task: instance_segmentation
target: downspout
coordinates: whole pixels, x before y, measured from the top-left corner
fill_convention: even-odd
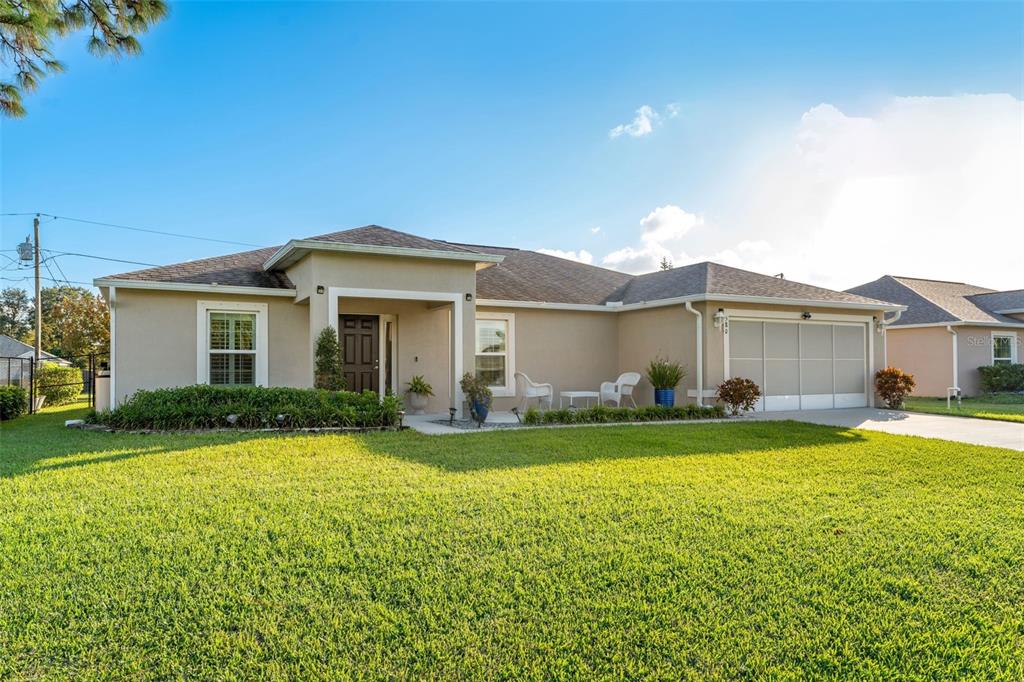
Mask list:
[[[697,389],[697,406],[703,406],[703,316],[701,312],[693,308],[690,301],[685,301],[685,309],[696,316],[696,343],[697,365],[696,375]]]
[[[952,364],[953,372],[953,379],[952,388],[953,388],[959,391],[958,378],[958,332],[950,325],[946,325],[946,331],[952,335],[952,346],[953,360]]]

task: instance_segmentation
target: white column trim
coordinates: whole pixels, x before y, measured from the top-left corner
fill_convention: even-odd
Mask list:
[[[109,408],[112,410],[116,408],[116,387],[115,383],[116,375],[116,308],[115,304],[116,298],[116,287],[110,286],[108,292],[109,318],[110,327],[109,356],[109,394]]]

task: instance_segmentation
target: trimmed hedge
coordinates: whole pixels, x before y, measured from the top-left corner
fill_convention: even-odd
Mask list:
[[[1024,364],[1004,364],[978,367],[982,386],[987,392],[1019,392],[1024,391]]]
[[[27,411],[29,394],[25,389],[19,386],[8,385],[6,386],[0,386],[0,420],[9,420],[17,418]]]
[[[398,426],[401,402],[395,396],[386,396],[381,400],[376,393],[368,391],[360,393],[314,389],[249,387],[235,387],[196,385],[179,388],[138,391],[121,406],[111,411],[93,414],[89,420],[119,429],[185,430],[220,428],[307,428],[340,427],[366,428]],[[277,421],[278,415],[285,415],[282,424]],[[238,418],[229,422],[228,415],[234,415]]]
[[[659,406],[645,406],[637,408],[612,408],[601,405],[582,409],[561,409],[542,412],[531,407],[523,416],[523,423],[527,425],[560,424],[590,424],[664,421],[725,418],[725,410],[720,406],[699,406],[694,403],[680,406],[667,407]]]
[[[44,405],[49,406],[57,406],[75,402],[83,392],[83,384],[82,369],[72,366],[64,366],[50,362],[43,362],[36,368],[35,376],[36,394],[46,398]]]

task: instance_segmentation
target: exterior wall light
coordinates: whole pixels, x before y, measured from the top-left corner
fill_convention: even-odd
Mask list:
[[[324,294],[325,292],[325,287],[322,285],[318,285],[316,288],[316,293],[319,294]]]
[[[470,303],[473,299],[473,294],[471,293],[466,293],[465,296],[465,300]]]
[[[809,320],[812,316],[810,312],[804,312],[801,314],[801,318],[805,320]]]
[[[723,308],[719,308],[716,312],[713,317],[714,327],[720,330],[726,326],[727,322],[727,316]]]

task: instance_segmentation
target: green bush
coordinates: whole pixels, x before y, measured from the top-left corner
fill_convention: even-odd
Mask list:
[[[28,393],[23,387],[10,385],[8,386],[0,386],[0,420],[9,420],[14,419],[25,413],[28,407]]]
[[[535,426],[545,424],[593,424],[684,420],[721,418],[725,416],[725,410],[720,406],[699,406],[695,404],[687,404],[672,407],[654,406],[645,406],[637,408],[620,407],[616,408],[600,405],[582,409],[560,409],[541,412],[535,408],[531,408],[524,414],[523,421],[525,425]]]
[[[1024,364],[999,364],[1001,365],[984,366],[978,367],[978,371],[981,376],[982,387],[988,392],[1017,392],[1024,391]]]
[[[317,338],[315,354],[314,387],[334,391],[342,390],[346,388],[342,358],[342,353],[338,339],[338,332],[333,328],[329,326],[323,329]]]
[[[162,430],[228,428],[276,428],[354,427],[361,428],[397,426],[400,402],[395,396],[386,396],[381,400],[376,393],[368,391],[361,393],[315,389],[211,386],[197,385],[187,387],[137,392],[116,410],[93,414],[92,420],[118,429],[151,429]],[[284,415],[281,424],[277,419],[278,415]],[[227,418],[235,414],[233,422]]]
[[[71,366],[62,366],[54,363],[44,362],[37,367],[34,377],[37,396],[45,396],[45,406],[58,406],[74,402],[81,396],[83,389],[82,369]]]

